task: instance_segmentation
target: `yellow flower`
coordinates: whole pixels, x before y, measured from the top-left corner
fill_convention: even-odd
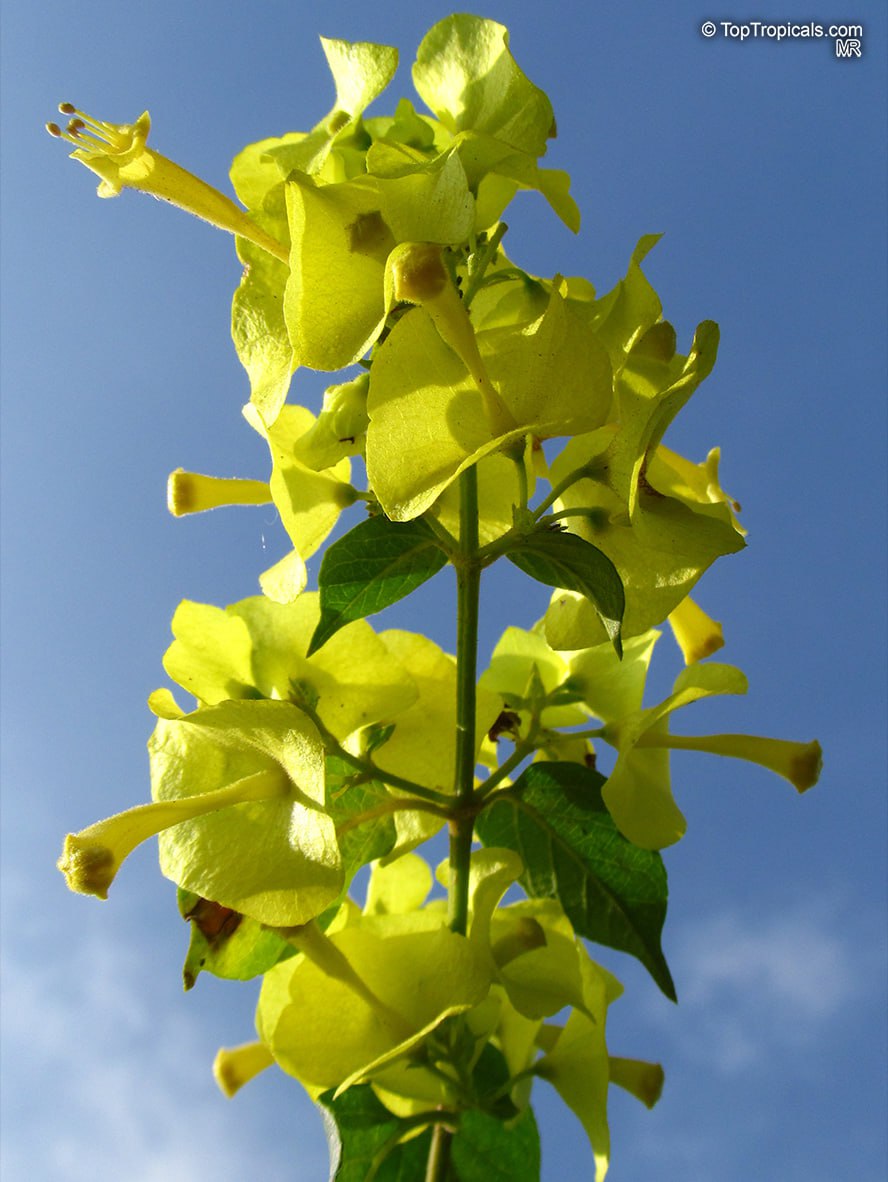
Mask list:
[[[133,124],[115,124],[94,119],[69,103],[61,103],[59,112],[72,117],[63,131],[56,123],[46,123],[48,133],[72,144],[76,150],[70,154],[99,176],[98,196],[103,197],[117,196],[124,187],[133,188],[170,202],[224,230],[250,240],[285,263],[289,262],[289,248],[269,236],[241,209],[222,193],[147,146],[151,118],[146,110]]]
[[[57,864],[72,891],[106,899],[108,890],[121,864],[137,845],[174,825],[249,801],[260,801],[283,796],[287,788],[286,778],[279,769],[260,771],[217,789],[197,796],[173,800],[165,800],[137,806],[94,824],[76,834],[68,834],[65,840],[63,853]]]

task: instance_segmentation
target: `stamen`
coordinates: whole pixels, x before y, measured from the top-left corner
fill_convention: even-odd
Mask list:
[[[112,124],[95,119],[77,108],[71,102],[62,102],[58,108],[61,114],[72,116],[64,132],[59,131],[57,138],[63,138],[80,150],[107,152],[128,151],[133,145],[132,126]],[[56,128],[58,124],[54,123],[46,127]],[[55,131],[51,129],[50,134],[56,135]]]

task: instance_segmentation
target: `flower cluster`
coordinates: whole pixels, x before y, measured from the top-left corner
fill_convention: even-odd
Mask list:
[[[448,1153],[469,1155],[481,1121],[487,1143],[538,1151],[529,1098],[533,1079],[548,1081],[584,1125],[601,1182],[609,1161],[607,1090],[614,1083],[653,1105],[663,1084],[660,1066],[608,1054],[605,1018],[623,988],[585,949],[586,938],[638,957],[667,997],[676,993],[660,942],[668,894],[660,850],[681,839],[686,823],[671,790],[669,750],[692,750],[759,763],[804,792],[820,775],[820,745],[738,734],[678,735],[669,730],[675,711],[705,697],[746,693],[741,670],[708,659],[725,644],[722,629],[689,595],[715,560],[744,548],[737,503],[721,489],[717,448],[697,464],[664,445],[667,428],[715,366],[719,328],[704,320],[684,354],[641,265],[658,238],[641,238],[619,283],[602,296],[582,277],[530,275],[504,253],[505,209],[519,190],[536,190],[572,231],[580,224],[566,174],[539,164],[556,129],[549,99],[520,70],[498,23],[460,14],[437,23],[420,44],[412,77],[426,113],[402,98],[391,115],[367,115],[398,67],[394,47],[321,39],[336,89],[332,110],[310,130],[251,143],[234,160],[230,177],[240,205],[148,147],[149,115],[124,126],[100,122],[63,103],[68,126],[47,125],[99,179],[101,197],[134,188],[167,200],[233,234],[244,271],[232,304],[232,337],[251,384],[245,419],[269,446],[270,470],[253,478],[222,478],[177,470],[169,477],[168,506],[176,517],[226,505],[274,505],[290,546],[259,579],[262,593],[225,608],[185,601],[176,610],[164,671],[195,703],[186,711],[167,687],[150,696],[157,723],[149,744],[153,799],[68,836],[59,865],[73,890],[104,897],[129,851],[156,834],[162,872],[179,886],[179,907],[192,926],[185,987],[203,970],[228,978],[262,977],[256,1042],[219,1052],[215,1075],[228,1095],[273,1062],[297,1079],[337,1122],[349,1177],[359,1177],[346,1094],[380,1135],[368,1178],[391,1156],[393,1178],[424,1136],[430,1143],[428,1179],[444,1180]],[[476,675],[480,575],[501,558],[553,590],[547,613],[530,631],[508,626],[479,680]],[[448,565],[455,567],[458,605],[455,658],[421,634],[371,628],[364,618],[390,606]],[[656,705],[643,700],[658,627],[668,621],[685,661],[669,695]],[[317,413],[287,398],[300,366],[335,374]],[[432,871],[413,850],[447,826],[452,854],[438,876],[448,900],[432,894]],[[363,906],[348,895],[356,872],[372,866]],[[361,504],[368,513],[332,544],[328,537]],[[616,751],[609,775],[597,768],[597,742]],[[314,593],[306,564],[327,541]]]

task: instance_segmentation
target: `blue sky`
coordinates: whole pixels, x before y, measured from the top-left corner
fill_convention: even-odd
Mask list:
[[[646,268],[685,347],[699,319],[719,320],[723,340],[716,370],[671,428],[667,443],[696,460],[721,444],[723,485],[742,502],[750,546],[704,578],[697,598],[726,628],[725,656],[750,676],[748,698],[700,705],[688,730],[747,730],[824,743],[825,775],[805,798],[756,767],[675,754],[672,777],[690,832],[666,857],[672,895],[664,942],[680,995],[677,1009],[627,957],[601,955],[628,986],[610,1021],[612,1051],[662,1060],[668,1084],[652,1114],[621,1094],[612,1099],[613,1182],[659,1179],[782,1182],[885,1177],[885,793],[886,93],[884,5],[863,0],[841,10],[784,0],[713,10],[704,3],[501,3],[476,10],[509,26],[518,63],[551,96],[559,123],[550,163],[570,170],[584,225],[575,239],[533,194],[520,197],[509,217],[509,253],[530,271],[587,275],[603,292],[621,275],[639,235],[665,232]],[[250,1038],[256,989],[205,978],[186,996],[179,979],[186,934],[150,847],[130,858],[107,905],[68,894],[54,866],[64,833],[147,797],[148,694],[159,685],[172,612],[181,598],[224,604],[256,592],[256,576],[288,548],[271,509],[233,510],[176,521],[165,513],[165,479],[172,468],[264,477],[264,445],[240,419],[249,389],[228,337],[229,300],[240,271],[229,238],[132,192],[103,203],[90,175],[40,130],[61,99],[118,122],[151,109],[153,146],[223,188],[232,155],[249,141],[314,125],[333,99],[317,34],[398,45],[403,66],[382,109],[410,90],[409,63],[423,32],[450,9],[438,3],[257,3],[237,6],[181,1],[7,4],[3,7],[3,674],[4,1180],[260,1178],[313,1182],[327,1175],[322,1123],[293,1082],[270,1071],[230,1102],[217,1093],[209,1069],[216,1047]],[[707,40],[698,31],[705,18],[863,23],[863,58],[838,61],[831,41]],[[538,1084],[545,1180],[590,1176],[591,1155],[575,1120]],[[543,611],[545,592],[495,574],[484,594],[482,648],[489,653],[505,616],[526,627]],[[382,622],[424,629],[452,648],[450,585],[443,578]],[[299,373],[292,396],[317,408],[324,379]],[[679,658],[664,636],[658,686],[670,684]]]

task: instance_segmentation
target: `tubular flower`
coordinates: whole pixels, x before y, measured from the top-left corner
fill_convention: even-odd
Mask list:
[[[638,746],[699,751],[742,759],[759,764],[788,780],[800,794],[815,786],[822,770],[822,747],[816,740],[807,743],[741,734],[725,734],[702,736],[682,736],[653,732],[640,737]]]
[[[57,864],[73,892],[95,895],[106,900],[108,890],[125,858],[142,842],[173,826],[237,804],[266,800],[285,795],[286,781],[281,769],[275,768],[248,775],[222,787],[195,797],[139,805],[94,824],[76,834],[69,834],[65,840],[63,854]]]
[[[173,516],[182,516],[224,506],[239,505],[259,505],[268,503],[273,499],[267,482],[238,478],[222,478],[187,472],[180,468],[169,475],[167,489],[168,509]]]
[[[260,1041],[254,1041],[236,1047],[222,1048],[218,1051],[213,1064],[213,1074],[217,1084],[225,1096],[229,1098],[233,1097],[239,1089],[261,1072],[274,1064],[274,1059],[267,1047]]]
[[[687,665],[706,658],[723,647],[724,641],[722,625],[708,616],[691,597],[687,596],[667,617],[669,623]]]
[[[56,138],[64,139],[75,148],[70,157],[79,161],[99,176],[98,196],[103,197],[117,196],[124,187],[133,188],[167,201],[224,230],[252,241],[264,250],[285,262],[290,258],[288,248],[269,236],[225,195],[162,155],[147,147],[150,117],[146,110],[133,124],[116,124],[95,119],[66,102],[59,105],[60,112],[71,117],[64,130],[54,122],[46,123],[47,131]]]
[[[175,712],[170,694],[167,709],[149,741],[153,803],[137,806],[67,837],[59,866],[72,890],[104,898],[122,862],[139,843],[158,835],[161,871],[182,888],[258,922],[271,925],[307,923],[326,908],[342,890],[342,863],[333,823],[324,810],[324,751],[316,727],[294,706],[286,702],[229,700],[185,714]]]

